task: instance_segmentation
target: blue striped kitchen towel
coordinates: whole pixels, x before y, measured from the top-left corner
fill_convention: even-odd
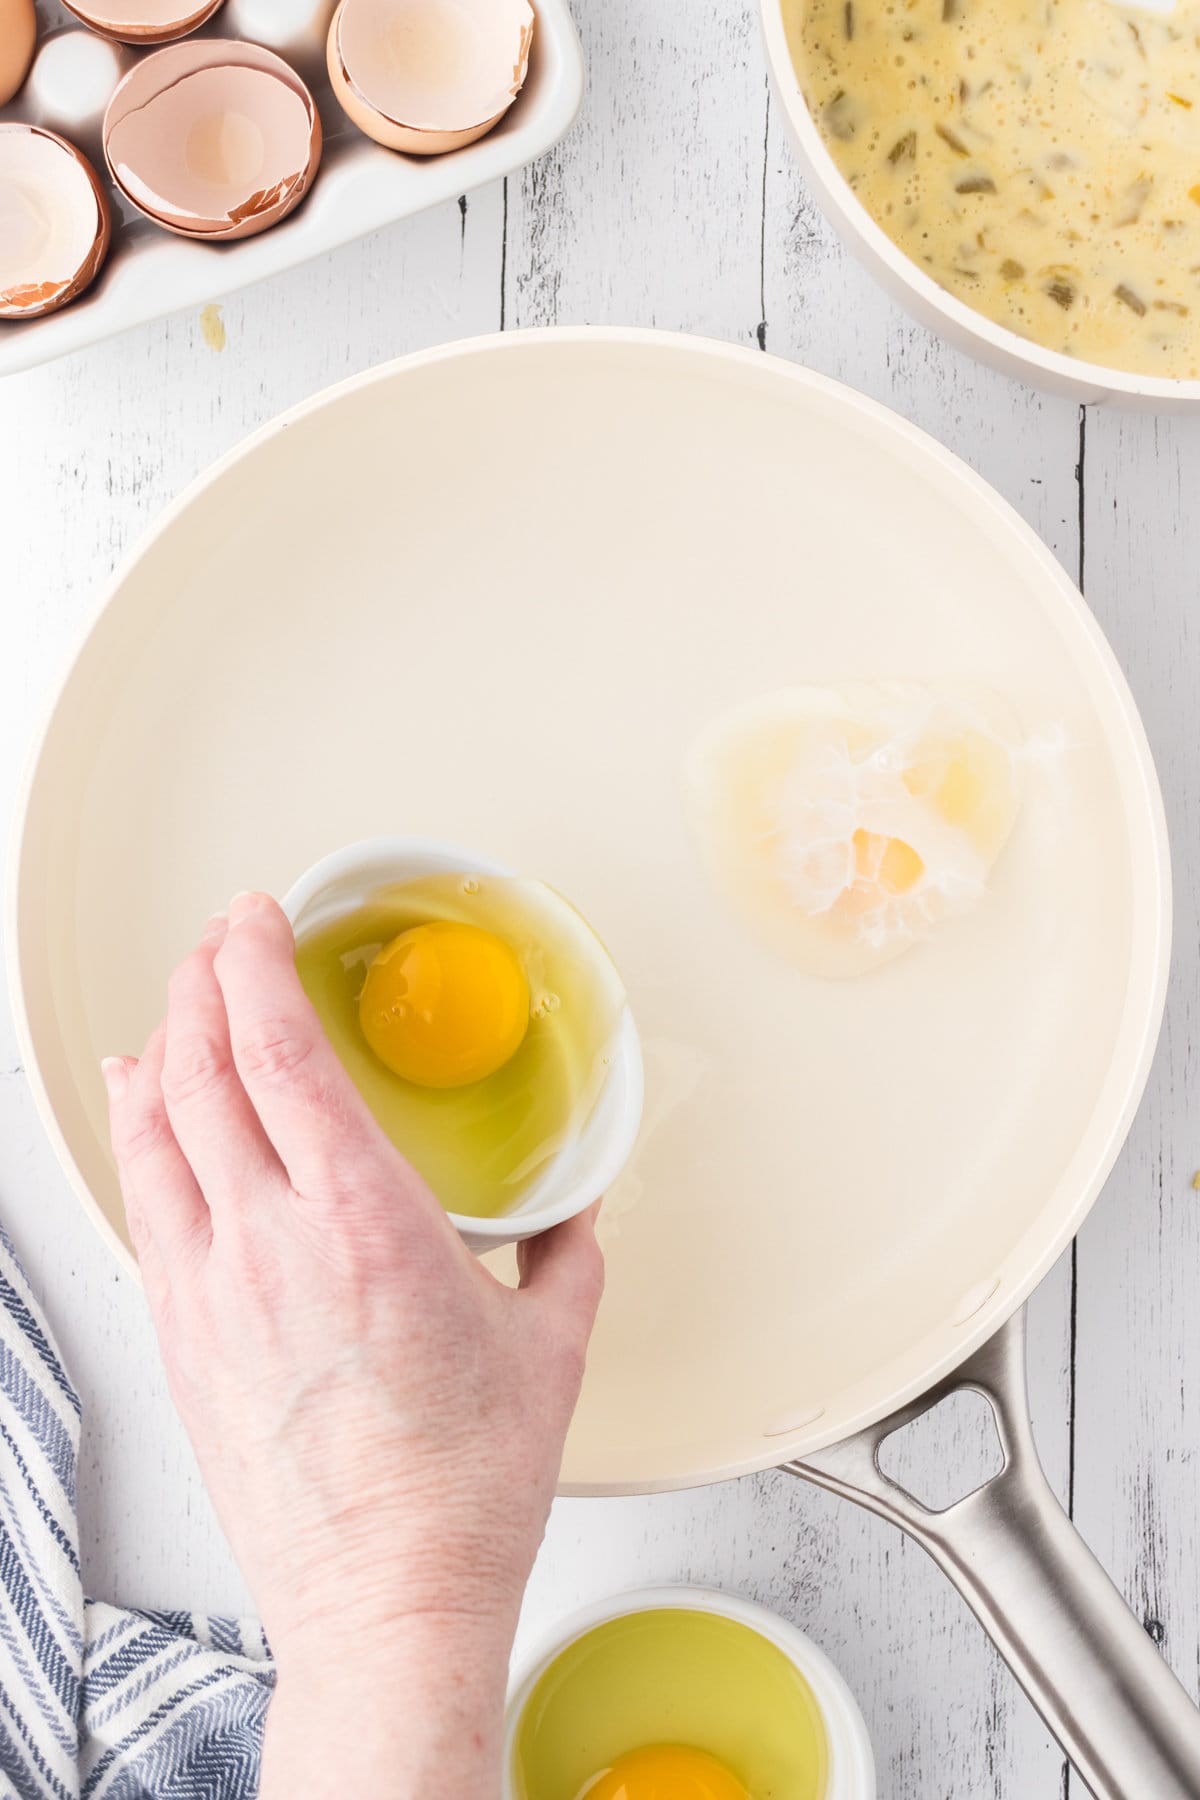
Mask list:
[[[274,1674],[257,1624],[184,1613],[126,1611],[83,1597],[75,1504],[81,1406],[7,1235],[0,1232],[0,1793],[13,1800],[251,1800],[257,1792],[261,1739]]]

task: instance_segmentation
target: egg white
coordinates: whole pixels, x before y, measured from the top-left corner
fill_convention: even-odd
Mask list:
[[[990,872],[1015,822],[1020,802],[1020,732],[1008,708],[988,690],[894,681],[790,688],[753,700],[717,720],[699,737],[686,762],[688,812],[709,877],[735,913],[768,947],[807,973],[831,977],[857,976],[900,955],[983,900]]]

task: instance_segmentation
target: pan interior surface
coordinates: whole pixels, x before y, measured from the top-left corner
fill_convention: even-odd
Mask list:
[[[645,1048],[648,1102],[641,1144],[603,1219],[609,1281],[563,1479],[576,1492],[686,1485],[781,1461],[879,1415],[958,1361],[1019,1302],[1079,1225],[1124,1135],[1157,1032],[1167,945],[1166,857],[1158,793],[1139,722],[1111,656],[1065,575],[1012,513],[946,452],[869,402],[770,357],[653,333],[572,331],[485,340],[393,364],[300,410],[200,483],[122,573],[62,688],[31,778],[18,858],[13,959],[18,1019],[36,1092],[69,1172],[119,1253],[129,1254],[107,1142],[99,1056],[137,1050],[161,1012],[165,974],[231,892],[258,885],[280,893],[318,856],[356,839],[396,833],[459,842],[558,887],[592,920],[623,971]],[[784,686],[881,678],[983,682],[1010,703],[1034,743],[1016,828],[978,908],[899,960],[854,980],[819,980],[780,963],[743,931],[708,885],[684,818],[681,769],[697,734],[728,709]]]

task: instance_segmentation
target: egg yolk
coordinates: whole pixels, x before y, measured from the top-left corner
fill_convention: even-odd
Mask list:
[[[706,1753],[684,1746],[650,1746],[623,1756],[584,1790],[579,1800],[750,1800],[746,1790],[721,1763]]]
[[[879,893],[890,896],[907,893],[917,886],[926,866],[915,850],[901,838],[884,836],[858,828],[852,836],[853,861],[849,884],[842,897],[848,911],[864,910],[875,904]]]
[[[454,1088],[480,1081],[502,1068],[519,1050],[530,1024],[530,993],[521,962],[510,946],[487,930],[453,921],[433,921],[402,932],[379,952],[369,967],[359,1003],[359,1018],[364,1037],[377,1058],[402,1079],[426,1088]]]
[[[833,976],[859,974],[894,957],[979,901],[1015,820],[1019,795],[1018,730],[1001,702],[986,693],[901,682],[786,690],[743,706],[708,728],[690,758],[690,803],[706,864],[723,894],[764,941],[807,972]]]

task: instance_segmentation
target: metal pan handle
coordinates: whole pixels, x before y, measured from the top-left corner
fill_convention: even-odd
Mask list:
[[[1040,1465],[1032,1437],[1025,1376],[1024,1314],[1020,1313],[948,1378],[918,1401],[854,1436],[787,1466],[788,1471],[856,1502],[899,1526],[929,1553],[968,1603],[1097,1800],[1200,1800],[1200,1715],[1055,1498]],[[982,1486],[941,1512],[929,1510],[881,1472],[877,1455],[885,1438],[963,1389],[981,1393],[992,1407],[1004,1459],[1002,1469]]]

